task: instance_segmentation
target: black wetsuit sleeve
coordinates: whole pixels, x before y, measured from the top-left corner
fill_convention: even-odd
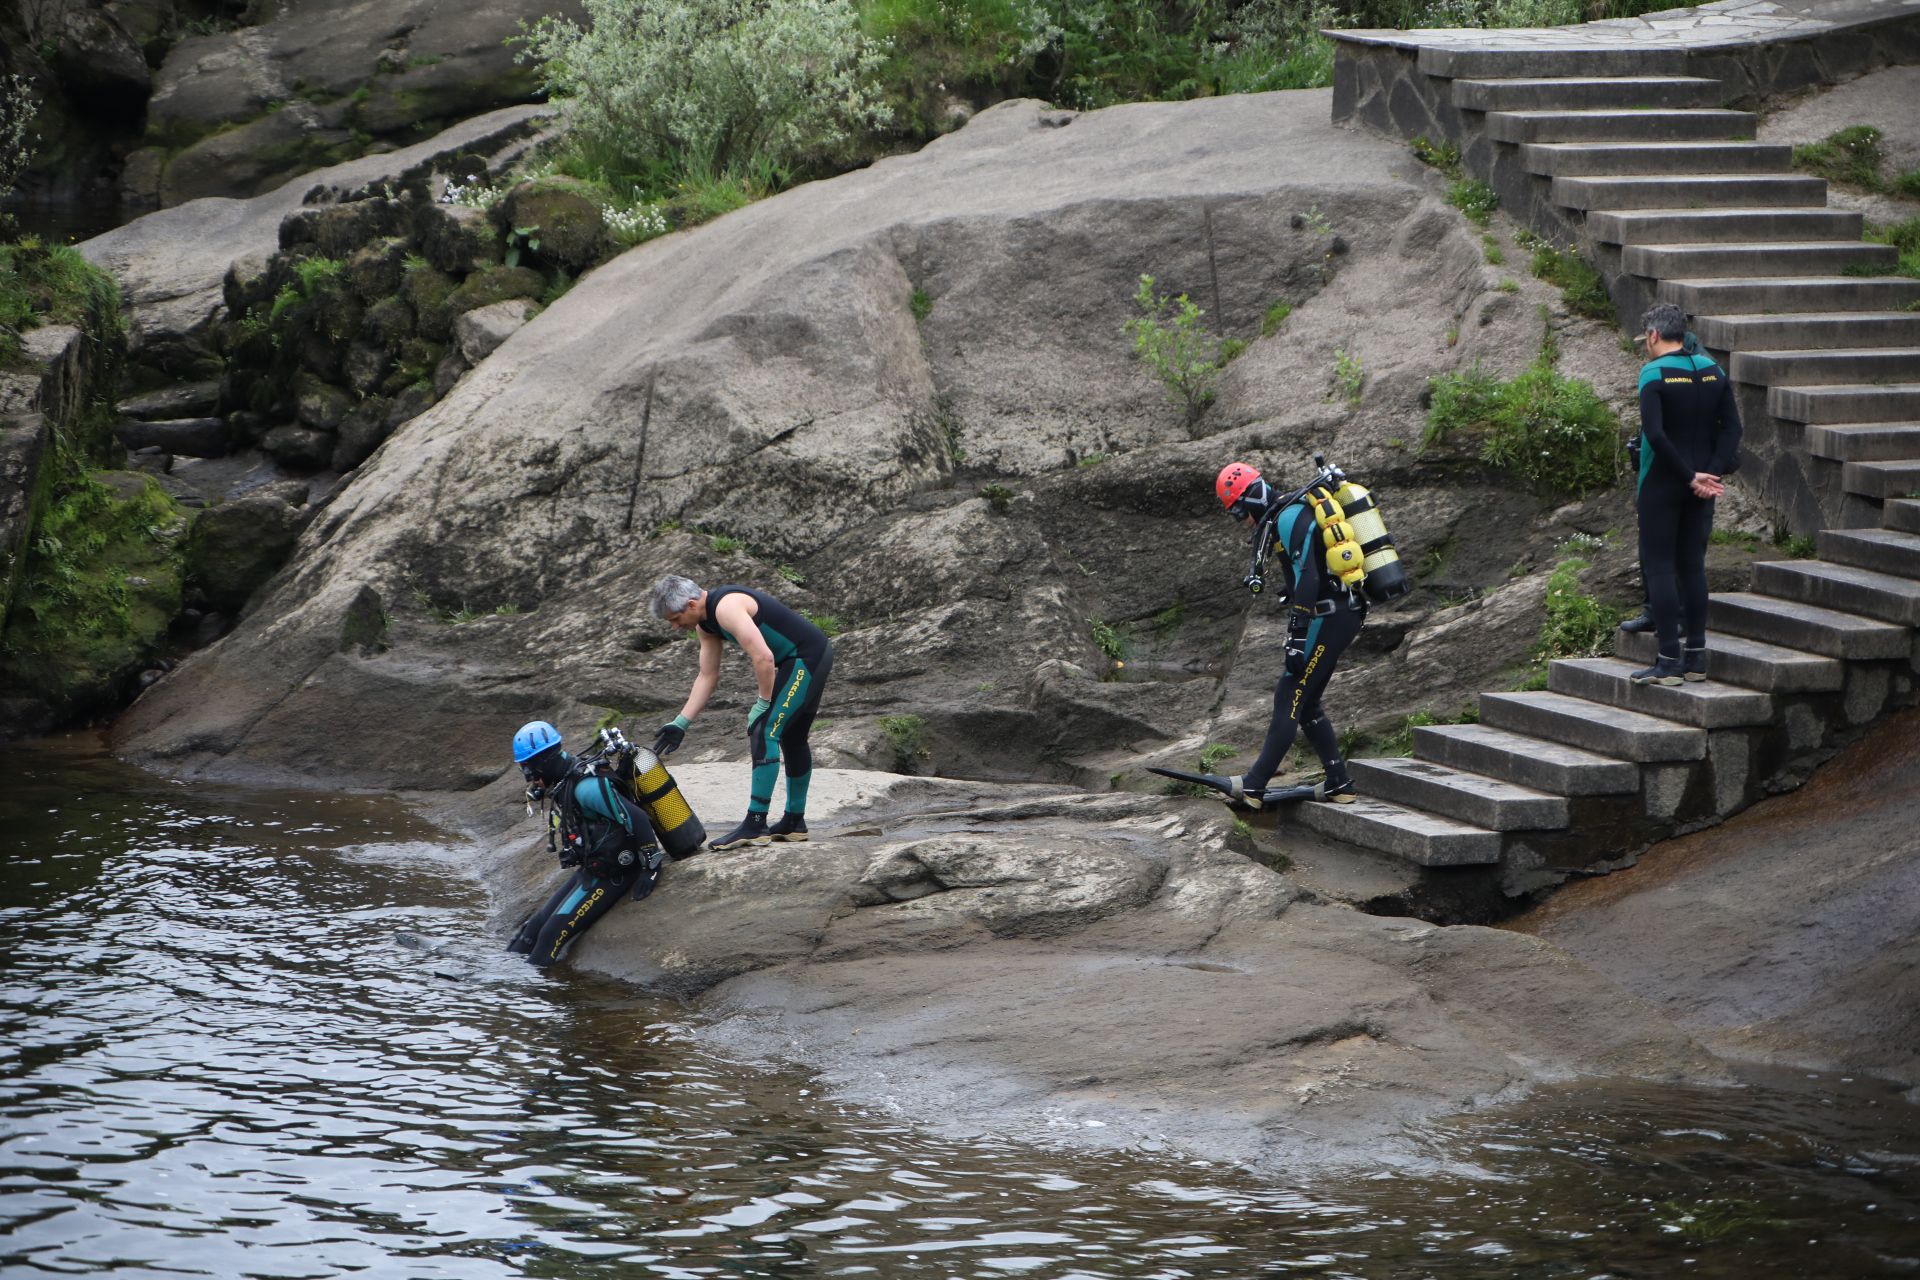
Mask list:
[[[1644,448],[1650,444],[1658,459],[1665,464],[1682,480],[1690,482],[1695,474],[1695,468],[1686,462],[1666,428],[1664,417],[1664,404],[1660,382],[1656,379],[1640,388],[1639,403]]]
[[[1712,474],[1725,476],[1735,471],[1739,464],[1739,445],[1744,432],[1731,379],[1723,377],[1720,382],[1712,460],[1709,468]]]

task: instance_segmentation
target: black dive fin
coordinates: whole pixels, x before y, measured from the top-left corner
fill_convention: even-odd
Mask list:
[[[1148,767],[1148,772],[1187,783],[1206,787],[1219,792],[1230,803],[1251,808],[1259,808],[1258,802],[1243,793],[1236,797],[1232,778],[1225,776],[1184,771],[1160,767]]]
[[[1325,801],[1338,804],[1352,804],[1356,798],[1351,780],[1329,789],[1325,781],[1316,783],[1269,789],[1264,792],[1261,798],[1263,807],[1305,801]]]

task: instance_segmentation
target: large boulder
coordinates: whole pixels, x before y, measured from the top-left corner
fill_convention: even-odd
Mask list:
[[[280,247],[281,223],[312,195],[352,191],[390,181],[457,156],[491,156],[520,145],[551,113],[546,107],[514,107],[466,121],[428,141],[386,154],[369,156],[314,172],[252,199],[206,198],[144,216],[77,246],[88,260],[112,273],[121,284],[129,318],[129,345],[134,361],[167,381],[184,376],[202,380],[219,375],[219,359],[209,344],[212,326],[225,307],[229,269],[241,263],[263,263]],[[265,283],[249,270],[233,283],[243,301],[250,299],[249,283]]]
[[[469,366],[477,364],[488,356],[529,320],[537,307],[530,300],[522,298],[493,303],[461,314],[454,323],[455,336],[460,354]]]
[[[196,518],[185,549],[189,584],[203,593],[213,608],[228,613],[237,612],[284,562],[296,539],[297,510],[276,496],[260,495],[241,497],[207,509]]]
[[[312,168],[321,154],[334,160],[364,153],[372,144],[409,145],[453,122],[536,97],[540,85],[535,67],[517,62],[508,41],[527,23],[549,14],[580,17],[574,0],[513,0],[477,6],[447,6],[428,0],[342,6],[327,0],[287,0],[254,26],[182,40],[170,50],[155,77],[146,123],[161,175],[156,195],[165,207],[203,196],[252,197]]]
[[[495,210],[496,222],[503,234],[513,236],[516,246],[526,244],[539,258],[575,275],[598,260],[609,246],[603,209],[584,183],[572,178],[550,177],[520,184],[511,189]]]
[[[536,289],[536,272],[493,266],[457,286],[429,265],[407,270],[402,292],[420,317],[381,393],[398,428],[310,525],[288,571],[223,646],[271,650],[300,627],[310,598],[341,582],[410,581],[425,597],[392,599],[390,647],[317,675],[293,662],[218,700],[219,732],[186,729],[185,708],[220,678],[209,657],[190,660],[128,720],[128,746],[214,767],[208,741],[251,759],[270,716],[317,770],[338,754],[323,734],[270,709],[310,678],[301,701],[378,705],[400,785],[425,785],[485,764],[400,750],[406,740],[441,735],[415,695],[430,668],[473,717],[514,715],[488,672],[523,671],[517,691],[551,709],[582,703],[672,713],[691,674],[685,649],[647,612],[646,587],[663,572],[764,587],[832,624],[839,659],[818,755],[828,763],[1135,784],[1140,763],[1221,741],[1250,754],[1269,716],[1285,621],[1238,591],[1247,551],[1222,524],[1210,488],[1223,459],[1246,458],[1278,477],[1302,476],[1320,449],[1377,491],[1404,558],[1437,588],[1375,615],[1335,684],[1330,706],[1340,726],[1400,723],[1462,646],[1504,662],[1530,648],[1540,578],[1571,531],[1628,527],[1632,510],[1617,496],[1566,513],[1504,487],[1475,460],[1418,455],[1428,377],[1476,362],[1507,373],[1533,359],[1557,295],[1531,281],[1510,292],[1484,260],[1479,236],[1393,145],[1329,129],[1324,94],[1302,93],[1113,108],[1053,128],[1037,103],[1005,103],[921,152],[789,192],[602,263],[465,376],[440,378],[452,317]],[[1126,327],[1141,274],[1201,301],[1213,332],[1251,340],[1194,426],[1135,353]],[[1624,403],[1634,370],[1603,325],[1555,327],[1564,361],[1614,360]],[[1476,614],[1505,628],[1496,644],[1444,607],[1509,587]],[[1332,393],[1340,354],[1366,368],[1359,404]],[[451,629],[433,618],[503,607],[520,611]],[[1268,310],[1284,300],[1293,318],[1261,338]],[[729,679],[713,703],[726,714],[743,692]]]

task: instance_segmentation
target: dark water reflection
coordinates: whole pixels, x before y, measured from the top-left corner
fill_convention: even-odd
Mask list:
[[[0,908],[0,1273],[242,1277],[777,1276],[1045,1277],[1414,1276],[1907,1276],[1920,1274],[1920,1130],[1913,1109],[1885,1091],[1826,1079],[1810,1088],[1570,1094],[1429,1134],[1436,1158],[1471,1171],[1444,1178],[1361,1177],[1289,1187],[1167,1157],[1074,1155],[994,1140],[948,1140],[818,1102],[804,1079],[713,1060],[688,1043],[683,1011],[574,974],[544,977],[496,953],[457,852],[394,807],[360,798],[179,785],[113,765],[88,740],[71,739],[0,757],[11,785],[0,806],[7,865]],[[450,941],[431,954],[398,943],[406,933]]]

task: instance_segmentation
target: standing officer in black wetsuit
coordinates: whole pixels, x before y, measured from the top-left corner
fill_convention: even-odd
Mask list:
[[[1642,323],[1650,359],[1640,372],[1639,390],[1642,442],[1637,488],[1640,557],[1659,649],[1653,666],[1630,674],[1634,683],[1670,685],[1706,679],[1705,637],[1708,603],[1705,562],[1716,498],[1724,491],[1723,476],[1736,469],[1742,428],[1730,380],[1713,360],[1697,350],[1686,350],[1686,314],[1678,305],[1660,302],[1645,312]]]
[[[1304,495],[1284,502],[1254,468],[1235,462],[1222,469],[1216,481],[1216,495],[1231,516],[1247,528],[1256,543],[1271,522],[1274,546],[1281,554],[1289,623],[1284,670],[1275,688],[1273,713],[1261,752],[1245,773],[1225,780],[1231,800],[1255,807],[1290,800],[1318,800],[1352,804],[1355,788],[1340,753],[1337,733],[1321,706],[1321,698],[1341,653],[1361,631],[1367,607],[1365,597],[1326,572],[1319,527]],[[1306,738],[1324,765],[1326,777],[1318,784],[1269,791],[1266,786],[1299,733]]]
[[[687,578],[669,574],[656,583],[650,600],[652,613],[681,631],[696,631],[700,642],[699,671],[681,713],[661,729],[653,748],[665,756],[680,745],[693,719],[705,708],[718,682],[723,639],[735,642],[752,663],[759,694],[747,723],[752,769],[748,815],[736,830],[709,843],[714,850],[770,842],[805,842],[808,838],[804,815],[812,765],[808,738],[832,664],[832,644],[824,632],[786,604],[756,589],[729,585],[706,591]],[[771,829],[766,822],[774,787],[784,761],[786,780],[785,813]]]

